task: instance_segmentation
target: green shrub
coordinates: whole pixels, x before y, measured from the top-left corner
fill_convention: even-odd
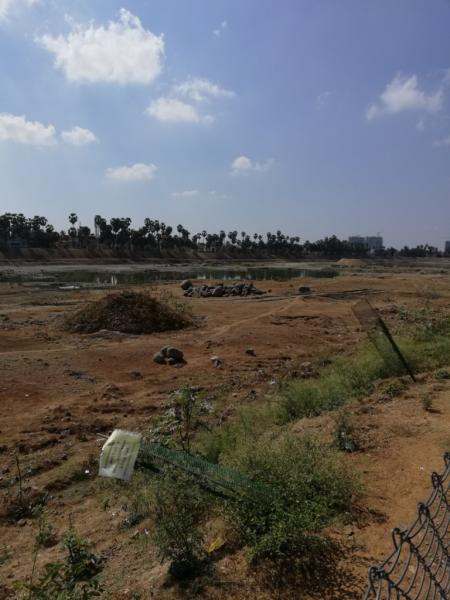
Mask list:
[[[243,442],[227,460],[227,464],[251,478],[267,485],[271,492],[264,490],[243,494],[237,499],[225,502],[225,511],[231,524],[241,541],[250,546],[250,559],[254,561],[265,558],[286,558],[292,553],[300,552],[306,555],[326,541],[320,532],[334,520],[348,511],[352,495],[357,487],[354,480],[333,449],[313,438],[297,438],[290,436],[280,439],[265,434],[257,441]]]
[[[34,577],[34,567],[29,581],[19,583],[19,589],[24,590],[24,594],[20,597],[24,600],[88,600],[100,596],[103,591],[97,576],[103,565],[103,559],[89,552],[89,542],[78,535],[72,526],[64,539],[63,545],[67,552],[65,563],[50,563],[45,566],[44,571],[36,581]]]
[[[405,386],[401,380],[395,380],[390,382],[382,387],[381,391],[391,399],[400,395],[405,388]]]
[[[266,431],[274,427],[277,415],[277,410],[275,406],[268,403],[240,407],[234,419],[218,426],[207,432],[204,432],[198,436],[197,451],[207,460],[214,463],[220,462],[220,457],[233,451],[242,439],[251,440],[257,440],[262,432]]]
[[[196,575],[205,564],[206,553],[204,547],[204,539],[200,526],[207,513],[209,506],[208,498],[195,479],[174,470],[168,470],[162,477],[158,479],[153,490],[153,499],[152,514],[154,522],[151,535],[153,541],[158,548],[161,561],[171,560],[170,572],[174,577],[180,579]]]
[[[450,379],[450,374],[448,371],[444,370],[440,370],[435,374],[435,378],[438,380],[445,380]]]
[[[355,427],[348,412],[344,410],[338,412],[335,420],[336,422],[334,432],[334,437],[336,446],[339,450],[347,452],[355,452],[358,448],[358,443],[355,431]]]
[[[37,533],[36,534],[36,546],[41,547],[50,547],[56,544],[57,541],[53,526],[48,517],[48,512],[43,505],[38,505],[33,509],[32,513],[36,520]]]

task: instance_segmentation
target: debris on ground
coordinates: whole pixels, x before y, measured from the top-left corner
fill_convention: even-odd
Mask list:
[[[221,367],[222,362],[220,358],[221,357],[216,356],[212,356],[214,357],[211,357],[212,366],[215,368],[217,368]]]
[[[239,296],[262,295],[267,293],[257,288],[251,283],[236,283],[229,285],[220,284],[216,285],[209,285],[193,286],[192,282],[186,280],[181,285],[181,287],[184,291],[184,296],[189,297],[218,297]]]
[[[312,289],[310,287],[306,286],[300,286],[298,289],[298,293],[302,295],[310,294],[312,291]]]
[[[117,294],[112,294],[91,303],[65,318],[65,327],[73,333],[94,333],[102,330],[115,331],[134,334],[147,334],[157,332],[182,329],[192,324],[192,320],[186,311],[181,310],[179,306],[173,305],[167,300],[162,300],[145,293],[127,291]]]

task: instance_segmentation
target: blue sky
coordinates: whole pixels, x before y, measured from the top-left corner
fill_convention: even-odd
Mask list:
[[[67,226],[68,212],[77,212],[83,224],[92,225],[94,215],[131,216],[136,226],[147,216],[187,227],[193,233],[202,230],[284,231],[311,240],[335,233],[339,236],[382,233],[388,246],[429,242],[439,246],[450,237],[450,8],[449,0],[203,0],[76,0],[0,0],[0,210],[45,215],[59,228]]]

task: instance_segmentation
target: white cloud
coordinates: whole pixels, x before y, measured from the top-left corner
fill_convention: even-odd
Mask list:
[[[198,102],[208,101],[212,98],[230,98],[235,96],[235,92],[221,88],[219,85],[212,82],[205,78],[189,78],[183,83],[176,85],[172,88],[172,93],[179,96],[186,97],[193,101]]]
[[[184,198],[195,197],[199,195],[199,191],[197,190],[184,190],[186,191],[177,192],[173,192],[172,195],[174,197],[179,197]]]
[[[233,176],[241,175],[245,175],[251,172],[264,172],[269,170],[274,164],[274,160],[270,158],[263,162],[257,162],[243,155],[241,155],[233,160],[230,166],[231,169],[230,174]]]
[[[442,89],[438,89],[435,93],[428,94],[419,88],[417,75],[412,75],[409,77],[397,74],[380,95],[378,101],[370,105],[366,112],[366,117],[369,121],[379,116],[386,114],[395,114],[403,111],[412,110],[433,113],[437,112],[442,108],[443,102],[443,93]]]
[[[121,9],[118,21],[110,21],[107,26],[95,27],[93,22],[86,26],[76,25],[67,36],[61,35],[55,37],[45,35],[37,39],[40,44],[55,56],[55,66],[62,69],[70,81],[93,83],[97,82],[134,83],[149,84],[160,74],[164,58],[164,38],[162,34],[158,36],[143,28],[140,19],[125,9]]]
[[[106,173],[106,177],[111,180],[119,182],[129,182],[151,180],[156,173],[157,167],[153,164],[137,163],[131,166],[123,166],[107,169]]]
[[[210,115],[201,116],[195,106],[175,98],[161,97],[152,102],[145,112],[147,114],[163,122],[210,123],[215,119]]]
[[[218,28],[214,29],[212,32],[216,37],[220,37],[224,31],[228,28],[228,24],[226,20],[223,20],[220,24]]]
[[[10,9],[12,4],[12,0],[0,0],[0,21],[5,19],[8,17]]]
[[[213,99],[234,97],[234,92],[225,89],[205,78],[188,78],[187,80],[179,84],[174,85],[170,90],[168,96],[163,96],[153,101],[145,111],[149,115],[161,121],[166,122],[212,123],[214,119],[213,115],[203,113],[197,105],[203,102],[208,102]]]
[[[98,141],[97,137],[90,130],[86,129],[76,126],[70,130],[64,131],[61,134],[63,141],[72,145],[76,146],[80,146],[89,144]]]
[[[38,146],[48,146],[56,143],[55,135],[56,131],[53,125],[46,126],[39,122],[35,122],[27,121],[25,116],[18,116],[7,113],[0,113],[0,141],[12,141],[24,144]]]
[[[14,9],[22,7],[24,5],[29,7],[37,3],[40,0],[0,0],[0,21],[7,21],[11,15]]]
[[[209,196],[216,199],[225,199],[229,197],[224,193],[221,193],[216,190],[210,190],[208,193]]]
[[[433,143],[433,146],[436,147],[441,147],[450,146],[450,136],[447,137],[439,140],[435,140]]]
[[[316,108],[319,110],[323,108],[327,102],[328,99],[331,94],[331,92],[329,91],[325,91],[323,92],[317,96],[316,101]]]

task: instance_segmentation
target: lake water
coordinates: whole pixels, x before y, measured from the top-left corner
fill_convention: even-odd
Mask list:
[[[303,278],[307,277],[320,278],[331,278],[338,275],[338,271],[330,268],[311,269],[304,268],[258,267],[232,268],[210,268],[199,267],[180,270],[173,269],[134,271],[91,271],[76,270],[63,272],[44,273],[37,275],[18,276],[13,279],[22,283],[50,287],[77,285],[84,287],[112,287],[122,285],[139,285],[164,281],[180,281],[184,279],[189,279],[200,282],[204,280],[229,281],[248,280],[271,280],[284,281],[294,278]]]

